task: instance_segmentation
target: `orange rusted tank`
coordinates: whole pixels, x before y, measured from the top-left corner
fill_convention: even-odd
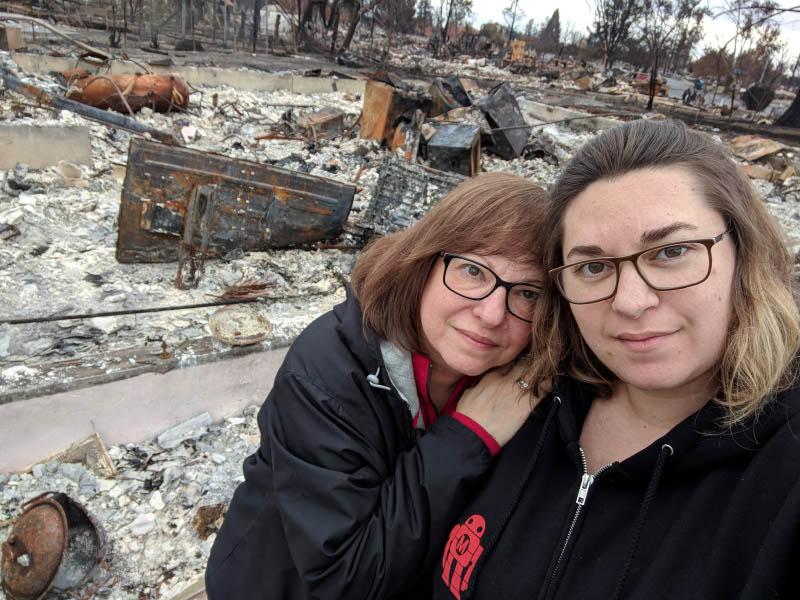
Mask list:
[[[139,74],[91,75],[83,69],[73,69],[62,73],[68,82],[67,98],[102,109],[109,109],[125,114],[138,111],[145,106],[157,112],[167,112],[188,108],[189,90],[184,80],[177,76],[169,74]]]

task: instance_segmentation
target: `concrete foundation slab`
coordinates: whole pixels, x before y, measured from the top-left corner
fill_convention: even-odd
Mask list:
[[[33,168],[41,168],[55,165],[62,160],[78,163],[88,163],[91,158],[90,129],[84,126],[46,126],[1,124],[0,129],[0,169],[12,168],[18,163],[24,163]]]
[[[249,70],[239,70],[210,67],[179,66],[167,67],[152,66],[151,70],[156,73],[173,73],[179,75],[192,85],[220,86],[227,85],[241,90],[270,91],[284,90],[307,94],[332,92],[336,91],[363,94],[366,86],[366,80],[356,79],[342,79],[330,77],[305,77],[293,75],[281,75]],[[22,53],[13,53],[12,58],[22,70],[29,73],[46,74],[56,71],[60,72],[78,67],[93,70],[95,66],[73,58],[55,57]],[[143,71],[141,66],[133,63],[113,62],[110,70],[111,74],[135,73]]]
[[[578,119],[568,124],[573,128],[577,130],[592,131],[604,130],[614,126],[620,124],[620,121],[612,118],[604,117],[593,117],[588,113],[571,109],[536,102],[525,99],[519,101],[520,108],[525,115],[534,119],[546,122],[559,121],[565,119]]]
[[[262,403],[273,385],[275,375],[288,349],[282,348],[197,366],[174,370],[162,375],[151,373],[111,383],[0,405],[0,438],[3,450],[0,454],[0,473],[22,470],[96,431],[108,445],[141,441],[155,436],[165,429],[206,411],[216,420],[236,414],[249,405]]]

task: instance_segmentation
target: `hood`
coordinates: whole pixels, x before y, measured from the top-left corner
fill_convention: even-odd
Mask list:
[[[755,453],[782,429],[792,427],[792,419],[800,433],[800,389],[794,387],[777,394],[767,401],[759,413],[732,428],[723,426],[726,409],[717,402],[711,401],[695,413],[685,419],[666,434],[641,451],[615,465],[614,472],[624,477],[649,479],[662,447],[667,444],[674,450],[667,463],[666,470],[671,473],[686,473],[696,470],[706,470],[718,464],[738,459],[744,455]],[[553,394],[562,400],[558,416],[558,432],[570,455],[579,463],[579,435],[595,393],[592,386],[578,383],[573,378],[563,377],[556,382]]]
[[[379,347],[379,340],[372,330],[364,325],[361,307],[349,284],[346,288],[346,301],[334,307],[333,312],[339,323],[336,328],[338,334],[357,361],[368,372],[374,372],[381,362]]]

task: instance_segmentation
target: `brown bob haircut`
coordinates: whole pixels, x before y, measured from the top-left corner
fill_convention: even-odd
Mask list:
[[[353,291],[360,303],[366,324],[380,337],[387,339],[409,351],[424,351],[424,340],[420,323],[420,300],[431,269],[440,252],[494,254],[527,264],[539,266],[541,261],[540,228],[549,204],[548,196],[541,187],[518,176],[506,173],[495,172],[481,174],[462,183],[452,190],[412,227],[375,240],[365,249],[353,270],[351,281]]]
[[[571,201],[596,181],[613,179],[635,170],[680,167],[687,169],[701,185],[708,206],[720,214],[731,229],[736,251],[732,301],[732,318],[727,341],[718,368],[719,395],[717,401],[727,409],[727,424],[732,425],[756,414],[770,396],[794,382],[793,360],[800,341],[797,309],[792,292],[792,261],[781,232],[755,191],[725,148],[706,135],[673,121],[646,121],[640,120],[615,127],[599,135],[581,148],[567,165],[551,191],[552,207],[545,227],[552,232],[544,251],[544,268],[551,269],[562,265],[563,217]],[[535,309],[532,344],[537,350],[533,355],[529,376],[532,383],[541,385],[560,372],[597,387],[599,395],[611,394],[616,378],[585,344],[568,304],[558,292],[550,277]]]

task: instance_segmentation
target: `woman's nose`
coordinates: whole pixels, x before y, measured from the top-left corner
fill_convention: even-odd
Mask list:
[[[631,318],[637,318],[648,309],[658,305],[659,299],[658,293],[649,286],[636,269],[633,263],[622,263],[619,268],[619,278],[616,293],[612,302],[612,308],[617,312]]]
[[[496,326],[502,323],[506,315],[506,291],[503,287],[498,287],[487,297],[477,301],[474,313],[485,323],[489,326]]]

